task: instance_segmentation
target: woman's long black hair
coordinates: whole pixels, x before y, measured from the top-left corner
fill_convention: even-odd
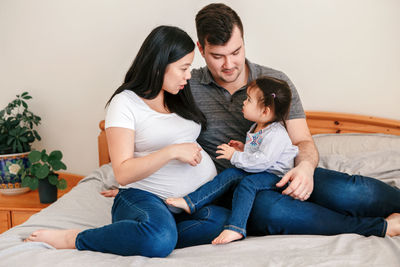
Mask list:
[[[175,62],[193,51],[195,47],[195,44],[187,33],[179,28],[171,26],[159,26],[152,31],[145,40],[140,49],[132,65],[129,69],[125,77],[124,83],[114,92],[106,106],[110,103],[114,96],[125,90],[129,90],[134,92],[139,96],[146,99],[154,99],[160,92],[162,88],[165,72],[168,64]],[[206,127],[206,118],[195,103],[188,83],[179,93],[175,95],[164,91],[164,105],[172,112],[186,119],[192,120],[202,125],[203,129]]]

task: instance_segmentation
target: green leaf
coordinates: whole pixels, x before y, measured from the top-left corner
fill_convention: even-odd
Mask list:
[[[30,189],[35,190],[37,189],[38,185],[38,180],[34,178],[27,176],[22,180],[22,186],[25,187],[30,187]]]
[[[36,139],[39,141],[41,140],[41,138],[35,129],[34,131],[33,129],[33,133]]]
[[[57,184],[57,188],[61,190],[63,190],[67,188],[67,183],[65,179],[60,179]]]
[[[46,154],[43,154],[42,152],[41,159],[43,162],[47,162],[49,158],[50,157]]]
[[[51,159],[52,160],[61,160],[63,156],[61,151],[57,150],[53,151],[52,151],[49,156]]]
[[[26,92],[23,92],[21,95],[21,97],[24,97],[28,95],[30,93]]]
[[[57,185],[58,181],[58,176],[54,174],[52,174],[48,176],[48,181],[49,179],[50,184],[55,185]]]
[[[61,170],[66,170],[66,165],[62,162],[58,160],[54,160],[50,161],[49,159],[49,164],[52,166],[53,170],[57,171],[63,169]]]
[[[23,148],[20,141],[18,139],[17,144],[17,151],[21,153],[23,152]]]
[[[31,163],[35,163],[39,161],[40,161],[42,155],[41,152],[40,152],[36,150],[35,150],[31,152],[30,152],[28,156],[28,158]]]
[[[50,171],[49,167],[47,165],[43,165],[37,170],[36,174],[37,178],[42,179],[46,178],[48,175]]]
[[[38,179],[31,178],[30,181],[29,187],[33,190],[36,190],[38,187],[38,183],[39,183]]]
[[[30,183],[30,180],[31,178],[27,176],[23,178],[22,179],[22,184],[21,182],[22,187],[29,187]]]

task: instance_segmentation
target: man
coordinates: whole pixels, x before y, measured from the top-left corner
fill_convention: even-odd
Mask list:
[[[196,102],[207,118],[207,129],[202,131],[198,139],[201,146],[212,156],[219,172],[231,166],[229,160],[215,160],[218,145],[228,143],[230,139],[243,141],[251,123],[242,117],[242,104],[246,96],[246,83],[259,77],[266,75],[286,81],[292,90],[292,101],[289,117],[286,122],[289,135],[293,144],[299,147],[299,153],[295,160],[295,167],[290,171],[276,184],[277,189],[262,191],[257,194],[247,226],[248,233],[256,235],[277,234],[320,234],[327,235],[345,233],[357,233],[366,236],[370,235],[385,236],[386,226],[393,228],[394,222],[383,218],[399,210],[389,200],[382,204],[376,195],[367,193],[378,189],[381,193],[392,190],[382,183],[377,184],[375,179],[349,175],[319,168],[315,169],[318,163],[318,153],[308,128],[301,102],[295,87],[285,74],[279,71],[252,63],[245,58],[245,50],[243,36],[243,26],[239,17],[234,10],[223,4],[210,4],[201,9],[196,16],[196,26],[198,38],[197,46],[208,66],[193,70],[190,84]],[[378,214],[372,211],[382,206],[386,208]],[[279,190],[285,185],[289,185],[283,190]],[[369,194],[367,201],[364,195]],[[224,213],[219,216],[228,216]],[[217,224],[212,226],[218,228]],[[398,193],[393,193],[397,197]]]
[[[216,157],[215,148],[222,143],[228,143],[231,138],[244,141],[246,133],[252,123],[243,118],[241,110],[242,104],[246,97],[246,84],[260,76],[266,75],[285,80],[291,87],[293,96],[290,115],[286,125],[293,144],[299,147],[300,152],[296,159],[296,167],[283,178],[279,185],[282,186],[290,181],[290,185],[283,193],[297,199],[304,200],[308,199],[313,189],[313,173],[318,163],[318,154],[306,122],[304,112],[297,91],[293,84],[284,73],[251,63],[245,59],[245,50],[243,36],[243,27],[241,21],[236,12],[223,4],[210,4],[202,9],[196,16],[196,27],[199,40],[197,44],[201,54],[206,61],[207,67],[192,71],[191,87],[198,105],[206,115],[208,122],[208,129],[202,132],[198,140],[202,147],[215,158]],[[215,161],[219,171],[231,166],[228,161]],[[220,111],[221,108],[229,112]]]

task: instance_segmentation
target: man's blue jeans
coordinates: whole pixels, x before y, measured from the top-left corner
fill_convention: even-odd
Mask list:
[[[192,214],[205,205],[210,203],[218,197],[233,187],[235,187],[232,202],[232,212],[224,228],[235,231],[246,237],[246,224],[257,193],[262,190],[272,189],[276,189],[275,184],[281,179],[277,176],[268,172],[256,173],[248,173],[239,169],[232,168],[225,170],[215,177],[214,179],[203,185],[195,191],[184,197]]]
[[[355,233],[366,236],[374,235],[384,237],[386,232],[387,223],[384,218],[395,212],[400,212],[400,189],[390,186],[376,179],[355,175],[350,175],[317,167],[314,174],[314,189],[310,198],[304,202],[294,199],[289,196],[281,194],[280,190],[269,190],[258,192],[248,222],[247,232],[252,235],[304,234],[333,235],[345,233]]]
[[[166,205],[160,198],[153,194],[139,189],[129,188],[131,189],[121,189],[115,198],[112,210],[112,224],[98,228],[85,230],[78,234],[75,244],[78,250],[90,250],[127,256],[132,255],[139,255],[151,257],[166,257],[176,248],[191,246],[209,243],[222,231],[222,228],[230,212],[224,208],[212,205],[206,206],[195,213],[191,215],[187,214],[181,214],[175,215],[169,211]]]

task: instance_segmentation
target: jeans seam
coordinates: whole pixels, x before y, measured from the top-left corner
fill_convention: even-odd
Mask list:
[[[178,233],[182,233],[183,231],[187,231],[186,230],[198,225],[202,223],[202,221],[207,221],[210,216],[210,212],[211,213],[209,208],[207,207],[206,206],[207,212],[207,214],[205,218],[203,219],[195,220],[197,221],[196,223],[189,226],[185,228],[180,230]]]
[[[127,201],[125,197],[121,195],[120,198],[122,202],[123,200],[125,204],[131,208],[132,208],[132,207],[141,212],[144,216],[146,221],[150,220],[149,219],[149,218],[146,212],[143,210],[139,208],[135,205],[129,201],[128,200]]]

